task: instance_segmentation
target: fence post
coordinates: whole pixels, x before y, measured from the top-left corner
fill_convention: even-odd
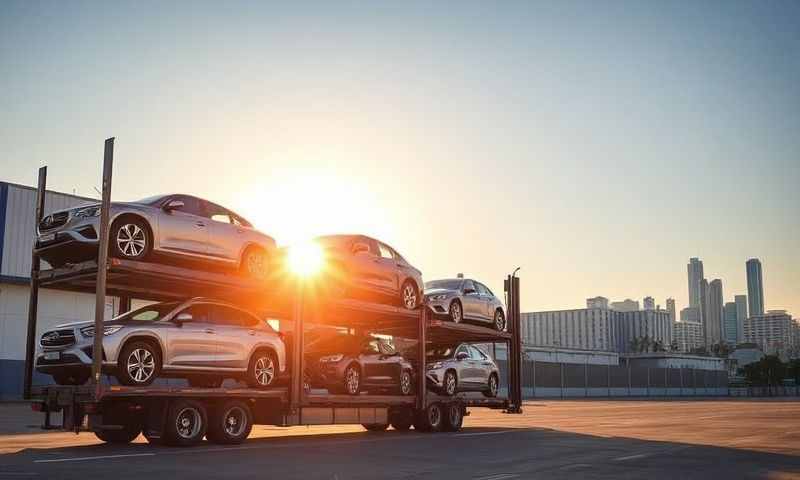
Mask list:
[[[630,398],[631,394],[631,365],[629,360],[627,363],[628,383],[628,395]]]
[[[588,387],[588,356],[585,360],[584,367],[584,381],[585,397],[588,397]]]
[[[533,386],[532,384],[533,392],[533,397],[536,397],[536,365],[535,356],[533,359],[532,371],[533,369]]]
[[[611,393],[610,388],[611,388],[610,383],[611,383],[610,374],[610,369],[611,365],[609,364],[607,364],[607,387],[608,395],[609,399],[611,397]]]
[[[561,398],[563,399],[565,395],[564,394],[564,363],[560,363],[560,383],[561,387],[560,390],[561,394]]]
[[[650,367],[647,367],[647,388],[646,390],[648,398],[650,395]]]

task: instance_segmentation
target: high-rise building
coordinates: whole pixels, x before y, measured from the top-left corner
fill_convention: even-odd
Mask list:
[[[609,309],[609,299],[601,296],[595,297],[586,299],[586,309],[592,309],[594,308],[599,309]]]
[[[692,322],[701,323],[701,316],[700,309],[696,307],[688,307],[680,310],[680,321],[685,322]]]
[[[645,310],[649,310],[651,311],[656,309],[655,301],[653,297],[649,296],[648,296],[643,299],[643,309]]]
[[[795,336],[794,323],[791,316],[784,310],[771,310],[764,314],[751,315],[745,322],[744,327],[744,335],[746,341],[758,344],[764,352],[769,354],[786,353],[790,348],[794,346]]]
[[[722,340],[723,308],[723,294],[722,283],[720,279],[715,279],[708,285],[707,306],[706,310],[707,316],[704,324],[707,346],[718,343]]]
[[[673,323],[673,339],[678,343],[678,349],[682,352],[691,352],[695,349],[701,347],[703,343],[702,323],[694,321],[677,321]],[[696,309],[691,309],[696,312]]]
[[[689,306],[698,308],[701,306],[700,293],[700,281],[704,278],[703,263],[696,257],[691,259],[687,265],[688,281]]]
[[[669,314],[670,314],[670,318],[673,322],[677,320],[676,313],[676,306],[674,298],[667,298],[665,304],[666,302],[666,309]]]
[[[744,342],[744,323],[748,317],[747,302],[747,295],[736,295],[735,299],[737,315],[737,338],[736,342],[740,343]]]
[[[735,302],[725,302],[723,309],[723,315],[724,319],[723,324],[723,340],[730,345],[737,345],[739,335],[737,316],[737,306]]]
[[[631,312],[640,310],[639,302],[631,299],[627,299],[623,301],[613,302],[610,303],[610,308],[617,311],[622,312]]]
[[[764,302],[763,283],[761,262],[757,258],[747,260],[746,265],[747,285],[748,289],[749,313],[750,316],[762,315],[764,312]]]
[[[704,344],[709,346],[709,342],[707,336],[707,330],[705,326],[707,319],[708,315],[707,311],[708,303],[708,289],[709,285],[707,280],[704,277],[700,282],[699,295],[700,301],[699,305],[700,315],[700,322],[704,325],[703,332]]]

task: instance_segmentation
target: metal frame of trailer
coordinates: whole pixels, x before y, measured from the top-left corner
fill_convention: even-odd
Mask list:
[[[112,421],[126,415],[139,415],[147,439],[160,439],[168,406],[179,400],[202,402],[209,411],[224,401],[238,399],[250,405],[255,423],[281,426],[348,423],[371,425],[390,424],[399,414],[415,421],[433,406],[459,409],[465,415],[467,406],[503,409],[510,413],[521,413],[521,342],[519,328],[519,280],[514,273],[506,279],[508,333],[479,326],[438,321],[424,305],[415,311],[357,300],[333,299],[312,290],[300,280],[272,279],[267,282],[246,278],[236,274],[201,270],[172,265],[108,258],[109,218],[113,140],[106,140],[104,160],[98,259],[52,270],[41,270],[39,257],[33,254],[26,354],[24,396],[33,401],[32,407],[45,413],[44,428],[78,431],[122,430],[126,427]],[[234,387],[209,388],[156,386],[134,387],[103,385],[98,355],[94,360],[90,384],[83,386],[31,386],[35,357],[38,292],[40,287],[96,294],[95,331],[102,331],[105,295],[120,297],[121,310],[129,308],[131,298],[159,301],[205,296],[240,302],[267,315],[291,322],[292,339],[287,349],[291,373],[289,385],[265,389]],[[425,373],[425,348],[418,348],[416,394],[409,396],[365,394],[356,396],[307,393],[302,382],[305,321],[417,339],[419,346],[432,342],[502,342],[508,344],[509,398],[476,398],[466,394],[444,397],[428,391]],[[46,184],[46,166],[39,170],[36,224],[42,219]],[[51,425],[51,412],[63,412],[61,426]],[[95,351],[102,351],[102,336],[95,336]]]

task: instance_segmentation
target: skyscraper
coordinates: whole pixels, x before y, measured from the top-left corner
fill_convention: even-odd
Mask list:
[[[655,310],[656,308],[654,297],[648,296],[643,299],[643,309],[646,310]]]
[[[741,343],[744,342],[744,324],[748,316],[747,301],[747,295],[736,295],[735,299],[737,318],[737,343]]]
[[[722,341],[723,309],[723,296],[722,283],[720,279],[715,279],[708,285],[707,304],[706,310],[707,316],[704,325],[706,333],[706,344],[711,345]]]
[[[725,302],[723,309],[723,314],[724,318],[723,327],[723,340],[730,345],[734,345],[737,343],[737,339],[740,334],[738,329],[737,320],[737,306],[735,302]]]
[[[670,318],[673,322],[677,320],[676,315],[676,307],[674,298],[667,298],[665,304],[666,302],[666,309],[669,313],[670,314]]]
[[[704,325],[703,332],[703,339],[705,345],[709,345],[709,340],[707,336],[707,329],[705,326],[708,316],[707,310],[708,304],[708,289],[709,285],[707,280],[704,278],[700,280],[699,287],[699,308],[700,316],[699,321]]]
[[[763,283],[761,262],[757,258],[753,258],[746,261],[747,284],[748,288],[749,316],[762,315],[764,312],[764,304]]]
[[[689,305],[690,307],[701,308],[700,293],[700,282],[704,278],[703,263],[698,259],[700,258],[692,257],[687,265],[688,281]]]

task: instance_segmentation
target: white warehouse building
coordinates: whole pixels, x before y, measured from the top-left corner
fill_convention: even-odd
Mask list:
[[[36,192],[35,188],[0,181],[0,400],[21,399],[24,371],[24,360],[26,348],[31,254],[35,233],[35,222]],[[94,316],[95,300],[92,294],[78,293],[41,289],[39,295],[37,333],[37,339],[46,330],[58,324],[78,320],[91,320]],[[88,198],[48,191],[45,197],[45,212],[66,208],[96,201]],[[106,316],[110,318],[117,309],[118,303],[116,299],[108,298],[106,304]],[[49,382],[49,376],[34,375],[34,385]],[[47,264],[43,262],[43,268],[47,268]]]

